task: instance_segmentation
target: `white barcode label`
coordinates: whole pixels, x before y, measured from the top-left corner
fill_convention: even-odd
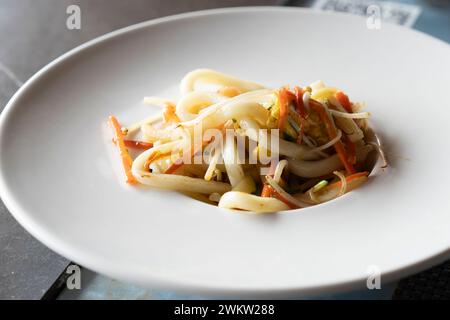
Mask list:
[[[384,22],[393,23],[409,27],[413,26],[421,12],[420,6],[409,4],[399,3],[386,1],[366,0],[317,0],[312,6],[312,8],[320,10],[342,12],[346,12],[363,16],[367,16],[371,9],[375,7],[379,9],[381,20]]]

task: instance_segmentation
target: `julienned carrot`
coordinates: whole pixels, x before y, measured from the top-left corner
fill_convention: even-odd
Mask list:
[[[347,183],[348,183],[359,178],[368,176],[369,172],[365,171],[363,172],[358,172],[348,176],[346,178]],[[331,188],[340,187],[342,183],[340,180],[329,185],[328,188]]]
[[[121,127],[116,117],[111,115],[109,118],[109,122],[113,130],[114,134],[114,138],[113,140],[118,148],[122,163],[123,168],[126,176],[126,182],[130,184],[134,184],[137,182],[131,172],[132,160],[129,154],[124,141],[124,136],[122,132]]]
[[[352,110],[351,103],[347,95],[342,92],[343,91],[339,91],[335,94],[336,98],[343,107],[348,113],[352,113],[353,112]]]
[[[172,104],[168,102],[164,108],[163,115],[164,122],[167,123],[172,122],[179,123],[180,121],[178,117],[175,112],[176,111],[176,107]]]
[[[153,144],[148,142],[132,140],[124,140],[124,142],[125,146],[129,148],[133,148],[137,149],[146,150],[154,146],[153,145]]]
[[[271,195],[271,190],[270,186],[266,183],[265,184],[264,182],[263,187],[261,194],[261,197],[270,197]]]
[[[323,106],[318,102],[310,98],[309,102],[309,106],[315,110],[321,118],[325,125],[328,134],[330,139],[333,139],[338,135],[335,127],[331,121],[330,117]],[[349,161],[347,153],[342,142],[339,140],[333,145],[336,151],[348,174],[352,174],[355,173],[353,166]]]

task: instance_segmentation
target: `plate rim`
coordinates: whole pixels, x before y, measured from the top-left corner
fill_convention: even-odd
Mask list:
[[[76,250],[72,250],[69,244],[48,232],[45,227],[33,220],[22,207],[20,201],[9,188],[5,181],[2,163],[0,161],[0,196],[8,210],[21,226],[35,238],[53,251],[84,266],[107,275],[113,278],[124,279],[133,283],[182,292],[201,294],[213,296],[217,295],[230,297],[234,296],[247,297],[286,297],[312,295],[362,288],[367,278],[354,278],[348,281],[340,281],[323,285],[304,287],[293,286],[289,287],[249,288],[223,287],[211,285],[201,285],[185,281],[171,281],[160,276],[154,277],[147,274],[145,279],[131,276],[119,268],[103,263],[103,259],[94,259],[90,256]],[[221,14],[245,12],[266,12],[277,11],[281,12],[300,11],[309,14],[340,16],[344,16],[348,19],[364,19],[364,17],[355,16],[350,14],[322,11],[305,8],[270,6],[249,6],[200,10],[167,16],[145,21],[112,31],[88,41],[68,51],[50,62],[34,74],[19,88],[6,105],[0,115],[0,136],[4,131],[7,121],[15,106],[26,92],[40,82],[45,75],[85,50],[92,49],[105,42],[120,36],[152,26],[184,19],[193,19],[204,16],[209,16]],[[390,282],[397,279],[401,276],[407,276],[438,264],[448,259],[450,255],[450,247],[439,252],[432,254],[413,264],[408,264],[383,272],[383,282]],[[388,28],[398,28],[405,29],[427,39],[438,43],[450,50],[450,45],[443,41],[420,31],[388,23]],[[0,143],[0,151],[2,147]]]

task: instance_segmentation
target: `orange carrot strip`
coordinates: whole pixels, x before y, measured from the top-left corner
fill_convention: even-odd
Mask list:
[[[268,183],[265,182],[266,179],[264,179],[262,192],[261,193],[261,197],[271,197],[272,195],[271,189],[272,190],[273,190]],[[268,175],[272,177],[273,177],[276,167],[276,165],[274,165],[274,162],[271,162],[271,166],[270,164]]]
[[[309,104],[319,115],[324,123],[325,123],[326,129],[330,139],[333,139],[337,136],[337,132],[328,114],[320,103],[310,98]],[[355,173],[353,166],[348,160],[348,156],[344,147],[343,143],[339,140],[333,145],[337,153],[347,172],[351,174]]]
[[[297,111],[301,116],[303,119],[306,115],[306,109],[303,102],[303,91],[300,87],[296,86],[294,89],[296,105],[296,109]]]
[[[289,102],[291,101],[295,101],[296,97],[295,94],[290,91],[289,86],[286,86],[282,89],[284,89],[287,97],[287,101]]]
[[[352,113],[353,112],[352,110],[351,103],[347,95],[340,91],[338,91],[335,95],[337,99],[339,102],[348,113]]]
[[[114,141],[119,150],[119,153],[121,158],[122,164],[126,177],[126,182],[130,184],[138,183],[134,177],[131,172],[132,160],[126,148],[124,140],[124,136],[122,132],[121,127],[116,117],[111,115],[109,118],[109,122],[113,130],[114,134]]]
[[[280,132],[280,135],[283,136],[283,134],[288,114],[288,102],[287,91],[285,88],[281,88],[278,92],[278,101],[280,109],[280,112],[278,122],[278,128]]]
[[[124,140],[124,143],[126,147],[131,148],[146,150],[154,146],[152,145],[154,144],[148,142],[131,140]]]
[[[263,188],[261,193],[261,197],[270,197],[271,195],[271,190],[270,186],[266,183],[264,183]]]

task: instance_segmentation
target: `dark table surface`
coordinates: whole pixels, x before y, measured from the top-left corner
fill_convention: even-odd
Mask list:
[[[107,32],[139,22],[162,16],[189,11],[212,8],[248,5],[277,5],[281,4],[306,5],[312,1],[254,0],[185,0],[181,1],[153,0],[86,0],[82,1],[68,0],[0,0],[0,74],[0,110],[2,110],[15,91],[38,70],[57,57],[80,44]],[[41,244],[25,231],[14,219],[0,200],[0,299],[40,299],[65,269],[69,262]],[[443,15],[440,11],[434,12],[432,7],[418,23],[426,33],[435,30],[435,35],[446,41],[450,41],[450,15]],[[67,30],[66,25],[66,8],[73,4],[80,5],[82,16],[82,30]],[[436,27],[432,22],[440,19],[441,26]],[[421,1],[405,1],[413,4]]]

